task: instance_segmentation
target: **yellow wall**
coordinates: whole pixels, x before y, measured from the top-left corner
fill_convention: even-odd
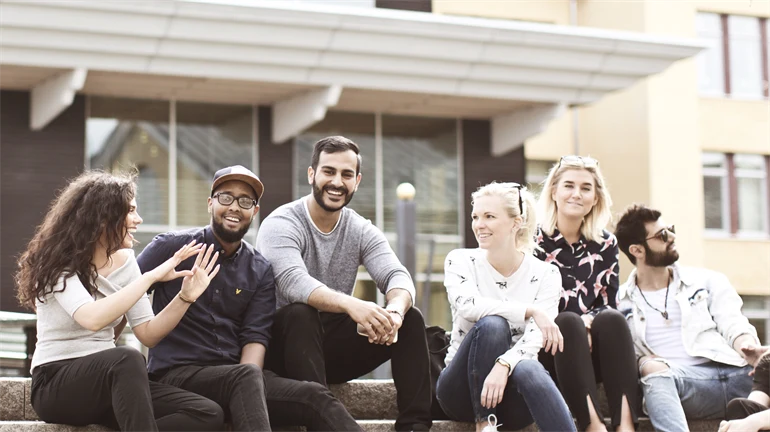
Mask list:
[[[573,119],[572,110],[566,110],[564,114],[550,123],[545,131],[525,141],[525,158],[531,160],[558,160],[561,156],[574,153],[573,140]]]
[[[701,0],[696,3],[697,10],[707,12],[765,17],[770,17],[770,0],[745,0],[717,1]]]
[[[733,100],[726,98],[700,98],[698,105],[699,111],[699,124],[702,147],[704,151],[732,152],[740,153],[770,154],[770,105],[767,100],[759,101]]]
[[[725,273],[740,294],[753,295],[770,295],[770,240],[758,241],[731,239],[706,239],[705,244],[705,259],[704,266],[710,269]]]
[[[556,24],[569,24],[569,0],[534,1],[530,0],[488,0],[461,1],[453,0],[433,0],[432,7],[434,13],[443,14],[481,17],[503,19],[511,19]]]

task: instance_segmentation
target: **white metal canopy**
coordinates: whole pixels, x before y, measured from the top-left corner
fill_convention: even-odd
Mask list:
[[[0,68],[0,87],[20,89],[24,67],[68,73],[74,70],[88,70],[82,93],[221,101],[223,86],[233,103],[276,103],[284,99],[319,100],[303,94],[340,88],[342,92],[335,109],[355,109],[414,114],[503,119],[521,108],[589,103],[697,53],[704,46],[693,40],[590,28],[452,16],[394,10],[308,5],[282,2],[164,1],[46,1],[4,0],[0,5]],[[542,112],[553,113],[555,109],[545,108]]]

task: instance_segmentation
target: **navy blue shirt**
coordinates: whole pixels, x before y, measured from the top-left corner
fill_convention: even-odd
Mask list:
[[[219,365],[240,363],[242,347],[250,343],[261,343],[267,348],[275,309],[275,286],[271,264],[249,244],[242,240],[241,247],[233,255],[227,258],[222,255],[218,258],[220,269],[206,290],[190,307],[177,326],[149,352],[148,369],[150,373],[164,374],[173,366],[188,365]],[[223,249],[208,227],[168,233],[157,235],[136,259],[143,273],[153,269],[168,259],[185,244],[193,240],[208,245],[213,243],[216,252]],[[166,307],[180,291],[183,277],[171,281],[156,283],[151,288],[154,292],[153,309],[156,314]],[[191,269],[195,260],[194,256],[181,263],[177,268],[178,271]]]

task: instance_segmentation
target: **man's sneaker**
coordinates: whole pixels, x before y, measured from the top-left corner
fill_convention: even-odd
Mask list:
[[[498,424],[496,416],[494,414],[490,414],[488,417],[488,425],[483,428],[481,432],[497,432],[497,428],[501,426],[502,426],[502,424]]]

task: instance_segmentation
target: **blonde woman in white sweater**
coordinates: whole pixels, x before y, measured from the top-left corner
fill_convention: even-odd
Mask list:
[[[531,253],[536,225],[533,196],[517,183],[490,183],[473,193],[472,229],[479,244],[478,249],[458,249],[449,253],[445,261],[445,282],[453,318],[451,342],[446,359],[447,366],[441,374],[437,384],[437,397],[445,413],[454,420],[476,422],[476,431],[496,431],[499,425],[512,430],[524,428],[534,421],[540,430],[575,431],[575,426],[566,403],[550,377],[538,360],[538,353],[542,347],[553,353],[563,350],[563,338],[553,320],[556,315],[561,291],[561,277],[557,268],[536,259]]]

